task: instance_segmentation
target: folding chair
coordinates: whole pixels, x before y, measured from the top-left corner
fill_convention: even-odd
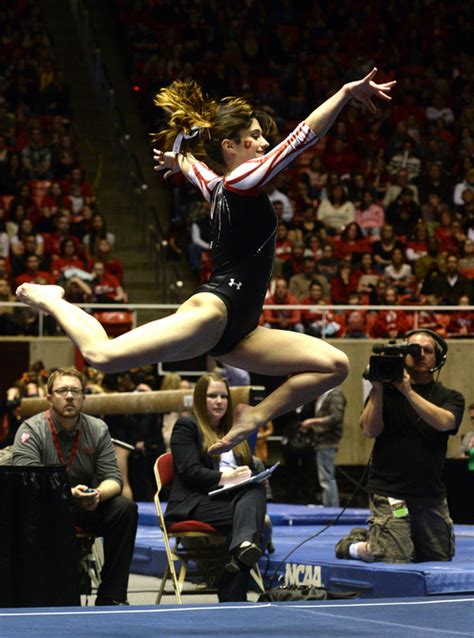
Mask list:
[[[161,530],[163,534],[167,561],[157,596],[156,603],[160,602],[170,575],[177,603],[182,604],[181,596],[188,567],[189,561],[195,561],[202,574],[208,561],[215,562],[218,558],[222,559],[226,550],[225,545],[225,536],[219,533],[213,526],[203,522],[194,520],[179,521],[166,526],[160,499],[160,493],[163,487],[171,486],[174,475],[174,469],[172,453],[168,452],[159,456],[155,463],[154,470],[157,487],[157,491],[154,498]],[[250,573],[260,591],[264,592],[263,580],[257,563],[252,569]],[[198,594],[216,590],[208,587],[207,589],[199,589]],[[181,563],[178,577],[175,566],[177,562]],[[171,546],[170,539],[174,539],[174,546]],[[191,541],[199,541],[197,545]]]
[[[79,565],[80,587],[80,593],[87,597],[92,594],[92,588],[97,590],[101,581],[101,572],[104,560],[103,548],[101,540],[92,533],[76,526],[76,537],[79,547]]]

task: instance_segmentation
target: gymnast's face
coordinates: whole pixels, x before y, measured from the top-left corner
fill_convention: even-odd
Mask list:
[[[210,425],[214,428],[218,427],[221,420],[225,415],[228,408],[229,397],[225,382],[210,380],[206,394],[206,401],[207,413]]]
[[[263,136],[261,127],[257,120],[253,118],[249,127],[240,131],[240,140],[238,143],[234,142],[232,148],[234,155],[234,164],[239,165],[249,160],[263,156],[270,145]]]

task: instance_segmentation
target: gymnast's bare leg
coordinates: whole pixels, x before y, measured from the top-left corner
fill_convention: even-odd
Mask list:
[[[109,338],[101,324],[93,317],[80,308],[63,299],[64,291],[60,286],[29,284],[23,284],[15,291],[20,301],[50,314],[56,319],[68,336],[72,339],[91,366],[105,372],[115,372],[162,361],[184,360],[209,351],[219,340],[226,326],[227,312],[224,303],[212,293],[197,293],[182,304],[175,314],[143,325],[113,339]]]
[[[239,404],[236,408],[233,426],[226,436],[210,448],[211,453],[222,453],[246,438],[261,425],[314,399],[326,391],[342,383],[349,371],[349,360],[343,352],[324,341],[302,334],[281,330],[275,330],[257,327],[230,354],[220,357],[219,360],[230,365],[261,374],[276,376],[292,375],[285,382],[255,407]]]

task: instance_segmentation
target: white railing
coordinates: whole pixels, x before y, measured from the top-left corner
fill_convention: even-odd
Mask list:
[[[385,305],[317,305],[313,306],[304,304],[286,305],[275,305],[264,305],[264,309],[285,310],[292,310],[292,309],[321,312],[323,325],[328,314],[339,314],[349,310],[354,310],[374,312],[384,310],[402,310],[414,316],[412,328],[417,328],[419,313],[428,311],[444,315],[454,312],[474,312],[474,306],[459,306],[397,305],[393,306]],[[155,304],[131,303],[124,304],[108,303],[85,303],[87,304],[76,304],[89,312],[107,311],[130,312],[133,318],[133,326],[139,325],[145,321],[140,321],[140,311],[157,310],[157,319],[170,314],[179,308],[179,304],[167,304],[159,303]],[[44,337],[44,313],[39,310],[38,337]],[[0,309],[5,307],[22,308],[29,307],[19,302],[0,302]]]

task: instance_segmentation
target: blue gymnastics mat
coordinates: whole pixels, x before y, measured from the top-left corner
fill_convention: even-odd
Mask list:
[[[273,540],[276,550],[273,554],[262,556],[259,564],[267,586],[276,569],[277,571],[272,583],[275,587],[281,575],[287,583],[322,586],[331,591],[355,591],[362,597],[374,598],[420,596],[474,592],[474,526],[456,526],[456,555],[452,562],[432,562],[395,565],[380,563],[367,564],[361,561],[335,559],[334,549],[337,541],[350,531],[351,526],[343,525],[332,526],[300,547],[286,560],[286,555],[299,543],[324,529],[322,525],[276,526],[273,531]],[[156,527],[139,525],[131,568],[131,572],[161,577],[166,563],[166,558],[160,530]]]
[[[326,524],[336,521],[336,524],[343,524],[355,526],[365,525],[369,514],[369,509],[353,508],[346,508],[343,512],[343,508],[329,507],[325,507],[321,505],[300,505],[276,503],[267,503],[267,510],[274,526],[287,525],[319,525]],[[155,506],[153,502],[138,502],[138,509],[139,517],[138,521],[139,525],[152,526],[158,526],[158,520]],[[338,517],[342,511],[342,516]]]
[[[474,620],[474,596],[368,601],[324,601],[300,603],[238,603],[195,605],[168,605],[109,608],[78,608],[8,609],[0,611],[0,635],[4,638],[56,638],[66,636],[77,638],[140,638],[147,636],[166,638],[205,637],[226,635],[230,638],[259,638],[271,632],[272,638],[313,638],[317,636],[336,638],[380,637],[397,638],[408,636],[418,638],[473,636]]]

